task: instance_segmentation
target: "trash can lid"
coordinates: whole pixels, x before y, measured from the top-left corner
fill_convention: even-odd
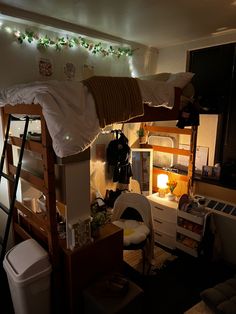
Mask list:
[[[5,256],[5,264],[8,263],[11,269],[11,273],[19,280],[25,280],[35,276],[39,275],[43,272],[48,271],[51,266],[48,255],[47,251],[42,248],[34,239],[29,239],[20,243],[7,252]]]

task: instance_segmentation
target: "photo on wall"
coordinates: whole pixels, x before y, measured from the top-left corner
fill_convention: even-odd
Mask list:
[[[51,77],[53,74],[53,63],[51,59],[47,58],[38,57],[38,71],[40,76],[43,77]]]
[[[202,177],[205,178],[215,180],[219,180],[220,178],[221,169],[220,167],[210,166],[209,166],[206,165],[202,167]]]
[[[66,62],[63,68],[63,72],[66,78],[66,80],[73,80],[75,79],[77,70],[75,64],[71,62]]]

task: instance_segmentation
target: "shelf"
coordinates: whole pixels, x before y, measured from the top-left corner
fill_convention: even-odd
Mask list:
[[[185,219],[191,221],[200,225],[203,225],[205,217],[205,213],[203,216],[199,216],[186,212],[182,210],[178,210],[178,217],[184,218]]]
[[[201,241],[202,237],[202,234],[198,234],[187,229],[177,225],[176,231],[181,234],[185,235],[197,241]]]
[[[43,153],[43,148],[41,142],[34,141],[32,140],[27,140],[25,144],[25,149],[34,152],[41,154]],[[10,144],[13,145],[18,146],[16,147],[21,147],[22,143],[22,139],[17,137],[11,136],[10,139]]]
[[[197,213],[186,212],[182,210],[178,210],[177,217],[176,237],[177,247],[181,250],[197,258],[199,254],[198,252],[198,248],[202,240],[204,233],[205,226],[205,222],[206,218],[210,211],[204,210],[200,211]]]
[[[198,257],[198,253],[196,249],[193,249],[182,244],[182,243],[178,241],[176,242],[176,246],[179,250],[180,249],[185,252],[195,257]]]

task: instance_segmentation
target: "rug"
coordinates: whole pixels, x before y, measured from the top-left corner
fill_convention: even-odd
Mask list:
[[[149,275],[155,275],[158,271],[158,270],[162,269],[170,262],[176,259],[177,257],[176,255],[172,254],[157,246],[155,246],[154,249],[154,258],[152,262],[151,267],[149,271]],[[125,262],[127,263],[136,270],[141,273],[142,273],[142,254],[141,250],[129,251],[124,250],[123,257]]]
[[[185,312],[183,313],[186,314],[213,314],[215,313],[208,308],[206,304],[202,301],[201,301],[195,305],[191,308]]]

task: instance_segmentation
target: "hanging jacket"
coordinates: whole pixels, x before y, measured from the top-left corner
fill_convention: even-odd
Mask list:
[[[132,175],[132,171],[130,161],[129,163],[130,153],[130,148],[128,144],[128,140],[122,132],[119,137],[118,139],[118,135],[116,135],[116,139],[112,140],[108,145],[106,154],[107,158],[108,166],[111,166],[113,171],[113,182],[117,182],[121,183],[128,184]]]

